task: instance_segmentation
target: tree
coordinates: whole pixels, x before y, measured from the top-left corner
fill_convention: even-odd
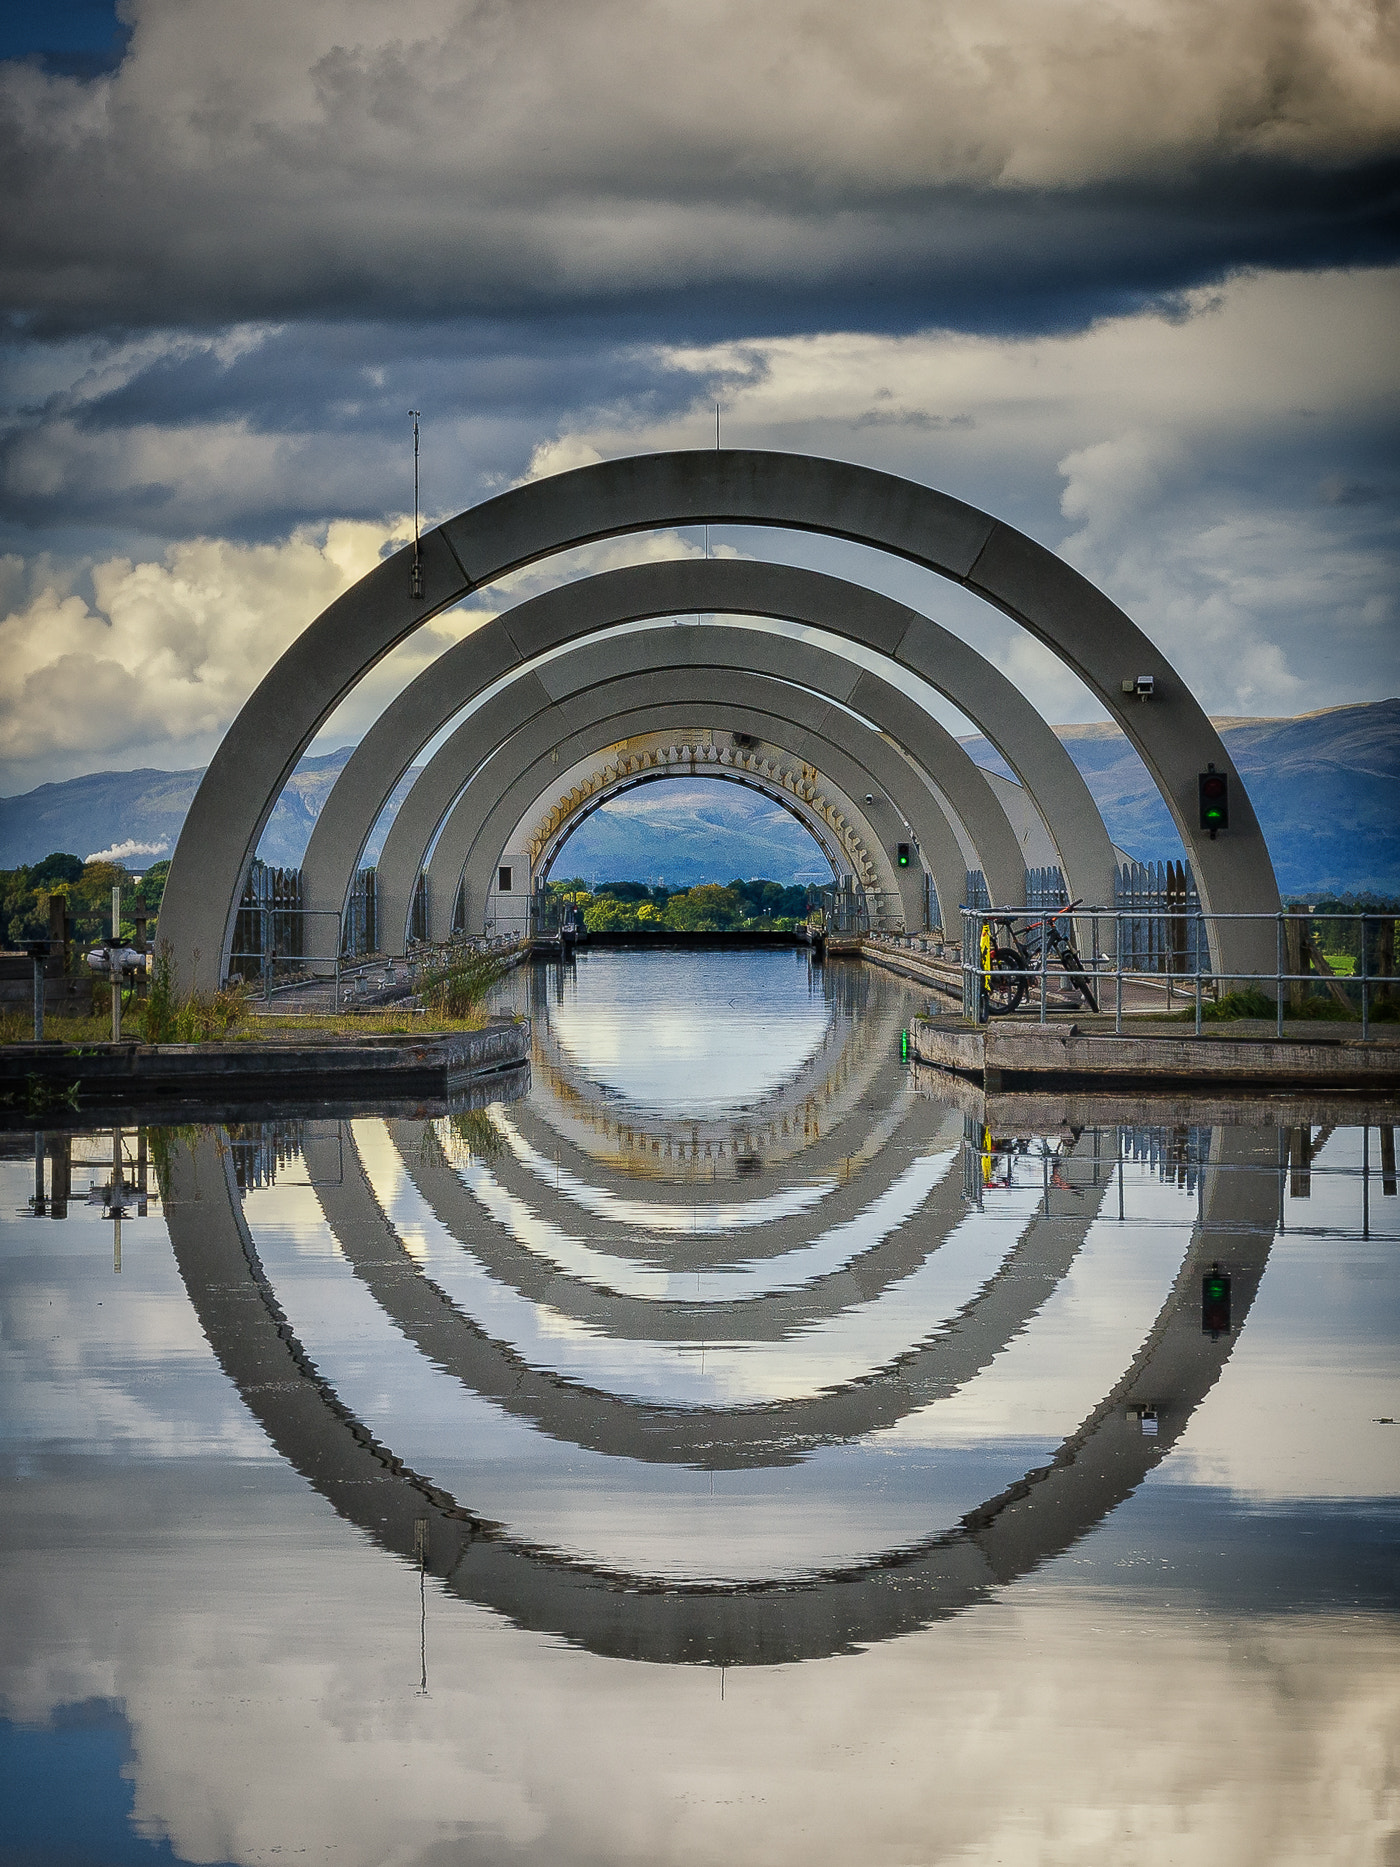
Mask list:
[[[584,924],[589,933],[601,933],[636,930],[638,923],[638,912],[635,904],[618,900],[612,897],[598,896],[584,911]]]
[[[665,907],[664,924],[668,930],[695,932],[727,931],[737,926],[742,916],[741,904],[735,890],[716,884],[702,884],[684,893],[672,896]]]

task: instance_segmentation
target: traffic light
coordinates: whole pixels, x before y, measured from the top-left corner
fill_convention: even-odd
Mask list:
[[[902,842],[897,845],[897,867],[904,868],[910,867],[911,855],[911,845],[906,842]]]
[[[1230,1298],[1231,1282],[1229,1274],[1217,1264],[1204,1273],[1202,1280],[1202,1331],[1214,1340],[1231,1331],[1231,1311]]]
[[[1218,831],[1229,828],[1228,780],[1225,774],[1216,772],[1213,763],[1198,778],[1199,816],[1200,828],[1214,838]]]

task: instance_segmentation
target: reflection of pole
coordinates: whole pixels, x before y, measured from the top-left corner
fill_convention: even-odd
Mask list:
[[[32,1205],[35,1216],[44,1216],[46,1205],[44,1175],[44,1137],[42,1131],[35,1130],[33,1139],[34,1155],[34,1195]]]
[[[113,1162],[112,1169],[111,1210],[114,1226],[114,1274],[121,1274],[121,1220],[122,1216],[121,1193],[121,1128],[113,1128]]]
[[[148,1200],[148,1168],[147,1133],[144,1127],[138,1129],[137,1150],[137,1162],[138,1216],[147,1216]]]
[[[426,1655],[426,1566],[428,1555],[429,1519],[417,1518],[414,1527],[415,1554],[418,1560],[420,1579],[420,1695],[427,1696]]]
[[[68,1134],[54,1135],[50,1148],[52,1164],[51,1179],[50,1215],[57,1219],[65,1219],[71,1188],[71,1138]]]

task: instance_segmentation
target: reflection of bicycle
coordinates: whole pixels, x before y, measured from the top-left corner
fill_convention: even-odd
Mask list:
[[[1081,1130],[1074,1129],[1068,1141],[1061,1140],[1052,1146],[1045,1138],[1035,1142],[1027,1137],[995,1138],[990,1129],[983,1126],[979,1150],[984,1191],[1009,1190],[1016,1184],[1016,1164],[1022,1160],[1040,1162],[1040,1173],[1046,1188],[1066,1191],[1076,1198],[1082,1198],[1083,1190],[1065,1181],[1060,1168],[1070,1157]]]
[[[1056,959],[1090,1009],[1097,1012],[1099,1008],[1093,984],[1071,942],[1056,924],[1059,918],[1073,913],[1077,901],[1038,921],[1027,923],[1018,930],[1012,917],[999,917],[985,924],[989,934],[994,927],[1002,930],[1002,941],[983,939],[983,990],[989,1015],[1004,1015],[1015,1011],[1024,1000],[1032,976],[1040,971],[1042,942],[1048,958]]]

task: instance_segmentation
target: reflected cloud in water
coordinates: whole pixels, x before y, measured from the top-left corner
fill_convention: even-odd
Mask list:
[[[41,1136],[44,1190],[36,1207],[33,1136],[13,1135],[1,1160],[6,1606],[0,1664],[10,1756],[54,1773],[106,1834],[93,1857],[256,1862],[279,1850],[347,1861],[1365,1861],[1391,1858],[1400,1698],[1394,1579],[1400,1230],[1374,1122],[1221,1125],[1106,1107],[1090,1121],[1002,1119],[898,1061],[917,994],[870,969],[766,953],[709,955],[589,956],[503,986],[536,1022],[532,1083],[524,1099],[415,1118],[394,1110],[200,1129]]]

